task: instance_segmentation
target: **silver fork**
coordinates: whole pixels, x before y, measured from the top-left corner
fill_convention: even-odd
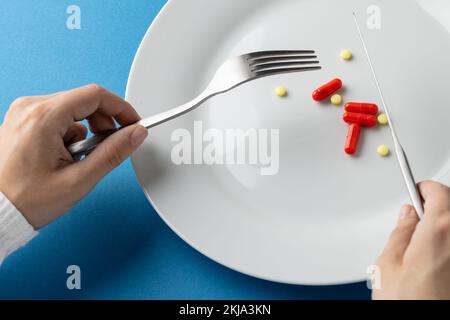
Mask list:
[[[189,102],[180,106],[142,120],[138,123],[148,129],[183,115],[199,107],[202,103],[215,96],[229,91],[247,82],[264,77],[294,72],[321,70],[321,67],[314,50],[281,50],[279,51],[262,51],[250,53],[231,58],[221,65],[205,90],[196,98]],[[90,138],[68,146],[68,149],[74,159],[78,160],[92,152],[98,145],[117,130],[112,130],[94,136]]]

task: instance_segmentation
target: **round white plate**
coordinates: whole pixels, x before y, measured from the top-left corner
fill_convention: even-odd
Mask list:
[[[392,143],[387,127],[364,130],[357,157],[346,156],[343,149],[347,128],[342,119],[343,108],[311,101],[311,92],[318,86],[338,76],[345,82],[344,99],[381,103],[355,27],[352,12],[357,14],[401,141],[409,157],[417,180],[436,179],[450,184],[450,96],[448,92],[448,72],[450,68],[450,5],[449,1],[379,0],[233,0],[221,1],[199,0],[169,2],[149,29],[137,53],[128,83],[127,98],[145,118],[189,101],[200,93],[221,63],[231,56],[258,50],[289,49],[312,49],[317,51],[323,67],[321,71],[291,74],[257,80],[211,100],[196,111],[151,130],[149,140],[133,157],[133,164],[140,182],[153,206],[168,225],[190,245],[212,259],[235,270],[260,278],[291,284],[334,284],[358,281],[366,278],[366,271],[380,253],[395,223],[400,206],[409,201],[395,157],[381,158],[376,154],[377,145]],[[256,129],[279,129],[279,173],[271,176],[261,176],[259,165],[175,165],[170,156],[177,142],[171,140],[171,134],[185,128],[193,135],[194,121],[202,121],[203,129]],[[380,29],[367,29],[366,22],[379,9]],[[350,48],[355,56],[351,62],[343,62],[338,55],[342,48]],[[274,96],[274,88],[281,84],[288,88],[289,96],[283,100]]]

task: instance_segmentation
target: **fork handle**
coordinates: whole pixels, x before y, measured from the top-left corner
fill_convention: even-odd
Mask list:
[[[99,144],[105,140],[110,136],[118,131],[119,129],[111,130],[101,133],[95,135],[90,138],[86,139],[70,145],[67,148],[71,155],[74,160],[80,160],[84,156],[89,155]]]
[[[177,107],[158,114],[148,118],[143,119],[137,123],[148,129],[181,116],[195,109],[208,99],[222,92],[207,93],[211,91],[207,89],[195,99],[189,102]],[[101,143],[107,138],[122,128],[118,129],[112,130],[97,134],[92,137],[73,144],[67,147],[73,159],[78,161],[84,156],[88,155]]]

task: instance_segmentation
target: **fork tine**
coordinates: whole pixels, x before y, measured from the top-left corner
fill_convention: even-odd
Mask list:
[[[265,57],[277,56],[296,55],[311,54],[315,54],[315,50],[275,50],[271,51],[262,51],[250,53],[247,55],[249,59],[255,59]]]
[[[320,65],[314,50],[275,50],[271,51],[262,51],[250,53],[246,55],[247,62],[252,73],[259,77],[291,72],[309,71],[322,69]]]
[[[320,63],[320,62],[316,60],[314,61],[295,61],[281,62],[267,63],[255,65],[251,66],[251,71],[261,71],[267,69],[281,68],[295,66],[318,64]]]
[[[252,66],[257,64],[270,63],[277,61],[301,60],[313,59],[317,59],[317,55],[303,55],[305,56],[297,55],[293,55],[291,56],[287,56],[269,57],[259,58],[253,59],[249,62]]]
[[[321,70],[321,66],[311,66],[307,67],[299,67],[285,68],[281,68],[267,69],[258,71],[254,71],[254,74],[258,77],[268,76],[286,73],[300,72],[304,71],[308,71]]]

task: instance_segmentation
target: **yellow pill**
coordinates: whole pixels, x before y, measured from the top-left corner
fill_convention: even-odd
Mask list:
[[[347,49],[343,49],[340,54],[340,55],[342,59],[347,61],[352,59],[353,55],[351,51]]]
[[[388,117],[385,113],[381,113],[383,114],[378,115],[377,120],[378,118],[378,123],[382,125],[387,125],[389,122]]]
[[[330,98],[332,104],[337,105],[341,105],[343,100],[342,96],[338,94],[334,94],[331,98],[331,100]]]
[[[275,91],[276,95],[280,97],[285,97],[287,94],[287,89],[285,87],[281,86],[280,86],[275,89]]]
[[[390,150],[388,146],[384,145],[380,145],[377,149],[377,153],[382,157],[386,157],[390,154]]]

